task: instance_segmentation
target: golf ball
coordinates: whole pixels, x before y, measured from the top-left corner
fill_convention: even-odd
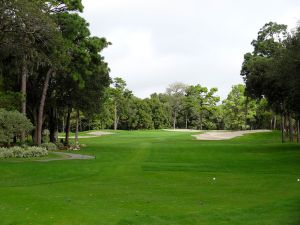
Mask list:
[[[213,180],[217,180],[216,179],[214,176]]]
[[[298,182],[300,182],[300,179],[297,179]]]

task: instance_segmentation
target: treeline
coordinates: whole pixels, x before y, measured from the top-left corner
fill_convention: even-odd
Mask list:
[[[251,99],[245,96],[245,86],[241,84],[233,86],[231,91],[226,99],[220,103],[220,97],[217,96],[217,88],[213,88],[209,89],[200,85],[186,85],[182,83],[173,83],[167,88],[165,93],[153,93],[149,98],[141,99],[133,95],[131,91],[126,88],[126,82],[120,78],[115,78],[111,87],[106,88],[104,105],[100,114],[95,115],[91,120],[89,124],[91,129],[121,129],[125,130],[173,128],[206,130],[211,129],[229,129],[233,130],[248,129],[260,129],[265,128],[277,129],[277,125],[272,125],[271,122],[277,116],[269,109],[266,99],[256,100]],[[82,117],[83,124],[83,129],[87,127],[86,118]],[[75,131],[75,120],[73,120],[73,126]]]
[[[299,132],[300,104],[300,27],[296,28],[293,32],[289,33],[286,25],[271,22],[266,24],[259,32],[256,40],[252,40],[253,52],[245,54],[241,72],[246,84],[246,95],[255,99],[266,98],[272,111],[282,116],[281,117],[282,140],[283,142],[287,136],[291,142],[294,141],[295,134],[295,130],[297,130],[297,139],[300,140]]]
[[[64,144],[69,145],[69,134],[71,123],[71,113],[76,112],[78,119],[80,113],[90,116],[100,112],[105,88],[110,85],[109,69],[107,64],[99,53],[110,44],[105,38],[91,37],[88,24],[79,14],[84,9],[80,0],[0,0],[0,107],[9,110],[17,110],[28,117],[35,127],[31,137],[36,145],[41,145],[43,130],[48,129],[50,133],[50,140],[56,143],[58,127],[65,122],[66,139]],[[20,131],[14,135],[14,141],[25,141],[25,130],[20,135]],[[3,128],[8,127],[4,118],[0,133],[0,143],[7,131]],[[7,115],[5,111],[0,115]]]

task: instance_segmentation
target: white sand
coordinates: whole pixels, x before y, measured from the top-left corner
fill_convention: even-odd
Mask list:
[[[201,130],[187,129],[164,129],[162,130],[173,132],[203,132]]]
[[[245,134],[257,133],[264,132],[270,132],[270,130],[249,130],[245,131],[209,131],[202,134],[192,135],[198,140],[224,140],[231,139],[237,137],[242,136]]]
[[[89,136],[85,135],[87,136],[81,136],[77,137],[80,139],[91,138],[99,137],[101,136],[114,134],[115,133],[100,131],[95,131],[87,133]],[[73,136],[71,137],[69,138],[71,139],[75,139],[75,137]],[[57,138],[66,138],[61,136],[60,136]]]

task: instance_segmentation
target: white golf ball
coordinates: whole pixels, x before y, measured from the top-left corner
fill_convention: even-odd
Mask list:
[[[216,179],[214,176],[213,180],[217,180]]]
[[[297,179],[298,182],[300,182],[300,179]]]

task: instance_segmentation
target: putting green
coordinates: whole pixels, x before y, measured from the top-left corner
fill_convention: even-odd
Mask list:
[[[41,162],[26,161],[15,163],[5,160],[0,160],[0,225],[110,225],[193,225],[197,224],[210,225],[296,225],[300,224],[300,183],[296,180],[300,178],[300,144],[280,144],[280,134],[276,132],[251,134],[225,141],[195,141],[190,133],[159,131],[124,131],[117,134],[81,140],[87,146],[80,153],[97,156],[95,160],[76,160]]]

